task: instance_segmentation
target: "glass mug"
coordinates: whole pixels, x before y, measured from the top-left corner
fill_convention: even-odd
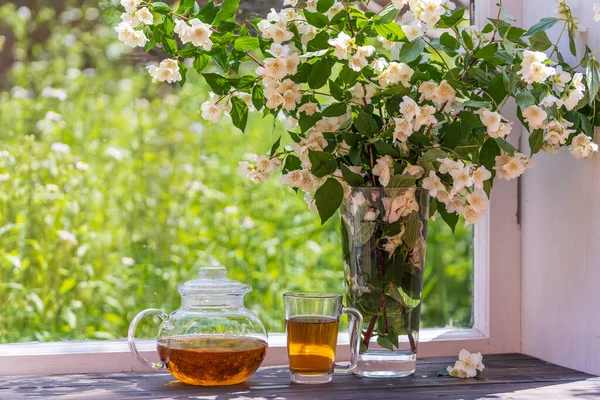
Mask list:
[[[358,362],[360,331],[364,319],[357,309],[342,306],[342,296],[334,293],[303,293],[298,292],[283,294],[286,321],[287,343],[291,382],[315,384],[331,382],[334,372],[350,372],[354,370]],[[349,325],[351,352],[351,359],[348,365],[341,365],[335,362],[335,356],[338,334],[340,314],[346,314],[351,316]]]

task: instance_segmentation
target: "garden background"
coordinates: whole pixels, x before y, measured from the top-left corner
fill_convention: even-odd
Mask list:
[[[193,278],[198,265],[218,262],[228,268],[230,277],[250,284],[255,290],[246,297],[246,305],[259,315],[271,333],[285,330],[281,294],[294,290],[343,291],[343,270],[337,217],[320,227],[318,214],[310,212],[302,197],[275,180],[257,185],[241,177],[236,164],[253,153],[266,153],[270,144],[286,130],[276,120],[253,118],[245,135],[226,122],[216,125],[200,120],[200,107],[208,91],[191,67],[186,87],[153,84],[142,65],[161,56],[127,49],[117,41],[113,27],[119,19],[117,1],[17,0],[0,7],[0,343],[34,341],[124,338],[130,319],[143,308],[153,307],[172,311],[180,305],[176,285]],[[442,221],[430,221],[425,274],[423,327],[472,326],[472,230],[459,225],[454,235]],[[141,336],[152,337],[157,329],[146,324]]]

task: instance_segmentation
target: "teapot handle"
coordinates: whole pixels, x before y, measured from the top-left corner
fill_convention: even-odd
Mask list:
[[[130,350],[132,353],[140,363],[148,367],[156,369],[162,369],[166,368],[166,364],[162,361],[157,363],[155,362],[151,362],[146,359],[139,353],[135,343],[135,339],[134,337],[136,328],[142,318],[148,314],[153,313],[159,313],[159,317],[165,322],[169,317],[167,314],[158,309],[146,309],[137,314],[132,320],[128,330],[128,342]]]

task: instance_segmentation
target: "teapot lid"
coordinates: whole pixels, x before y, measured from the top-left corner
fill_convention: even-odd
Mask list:
[[[198,278],[193,280],[188,281],[178,286],[178,290],[182,297],[193,296],[241,296],[253,290],[250,286],[238,281],[227,278],[227,269],[222,266],[203,266],[198,268]]]

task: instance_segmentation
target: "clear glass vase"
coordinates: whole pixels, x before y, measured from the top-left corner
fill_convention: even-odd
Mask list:
[[[341,227],[346,289],[346,304],[360,310],[364,317],[358,366],[353,373],[366,377],[399,377],[411,375],[415,371],[420,319],[421,301],[429,208],[429,194],[426,190],[414,188],[357,187],[352,189],[352,196],[344,200],[341,210],[342,221]]]

